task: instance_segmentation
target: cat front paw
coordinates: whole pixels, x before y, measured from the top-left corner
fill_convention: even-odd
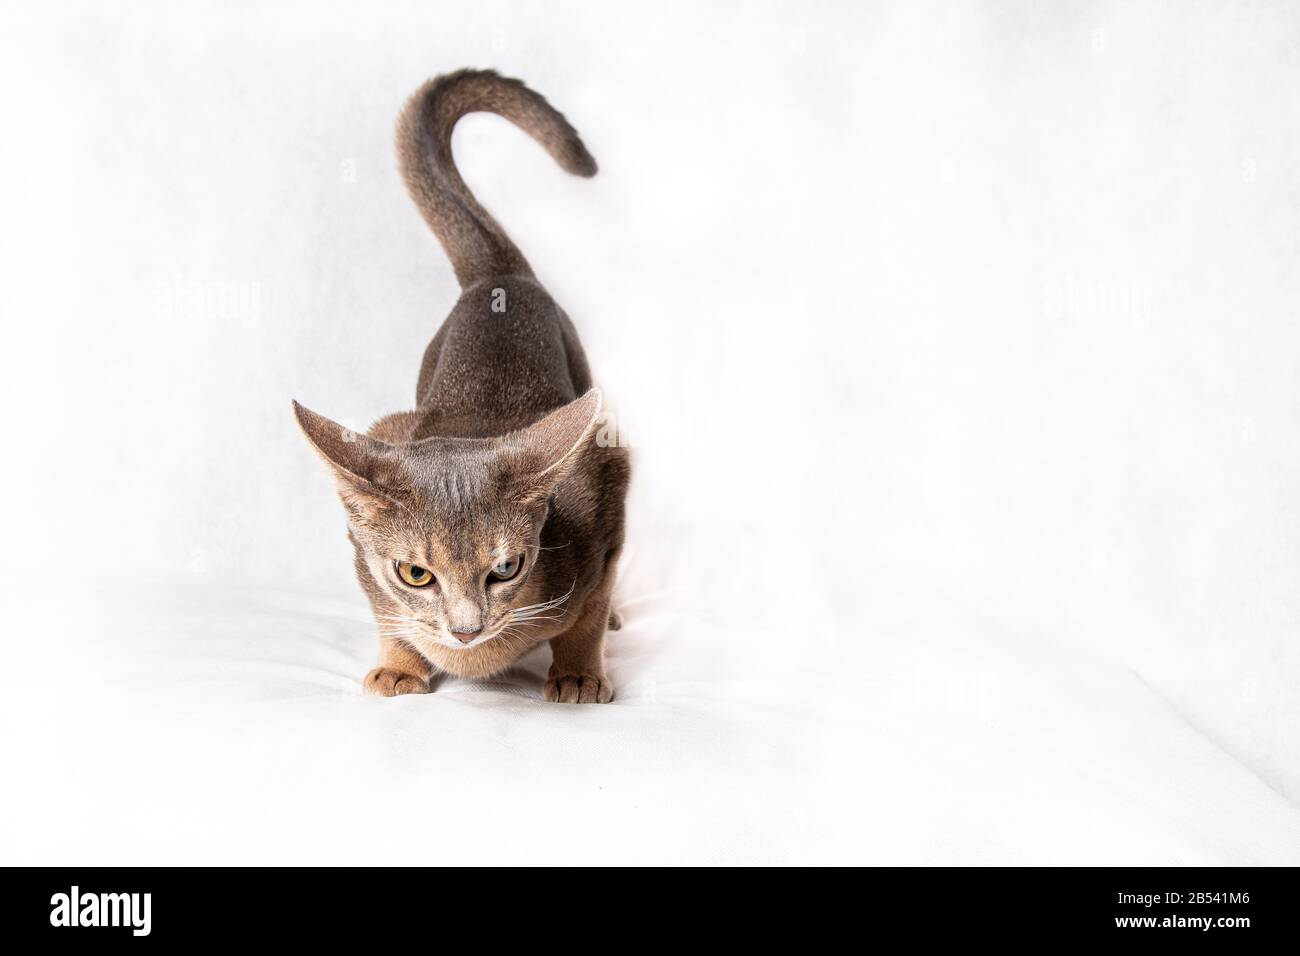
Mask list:
[[[623,625],[623,622],[621,617],[617,611],[611,610],[608,617],[608,629],[616,631],[621,629]]]
[[[545,683],[543,690],[544,699],[549,702],[570,703],[607,703],[613,699],[613,687],[608,678],[597,674],[565,674],[550,677]]]
[[[429,685],[426,679],[397,670],[378,666],[367,674],[363,682],[364,689],[370,693],[386,697],[391,697],[406,694],[423,694],[429,692]]]

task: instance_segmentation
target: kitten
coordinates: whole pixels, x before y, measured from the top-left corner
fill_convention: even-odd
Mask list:
[[[381,641],[379,663],[363,680],[367,690],[386,696],[428,692],[435,671],[480,678],[502,670],[542,641],[550,641],[553,659],[542,693],[549,702],[607,703],[614,694],[604,666],[604,631],[617,625],[610,598],[622,541],[629,466],[626,450],[594,441],[601,403],[573,324],[537,281],[521,253],[468,190],[451,158],[451,133],[459,117],[474,111],[498,112],[530,134],[569,173],[590,178],[597,166],[572,126],[537,93],[494,72],[465,70],[433,79],[413,94],[399,120],[396,139],[401,171],[415,204],[449,256],[463,293],[423,354],[414,410],[388,415],[360,436],[294,402],[296,418],[309,441],[331,468],[347,514],[357,573],[375,614]]]

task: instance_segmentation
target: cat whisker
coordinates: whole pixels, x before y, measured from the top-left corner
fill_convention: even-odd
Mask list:
[[[543,624],[523,621],[521,622],[514,622],[508,627],[523,627],[536,628],[544,626]]]
[[[396,627],[390,625],[386,626],[381,626],[379,630],[381,637],[400,637],[409,636],[432,637],[437,633],[434,629],[420,626],[414,626]]]
[[[518,624],[533,623],[537,624],[547,621],[558,621],[563,620],[564,615],[530,615],[517,618],[511,618],[512,623],[520,623]]]
[[[567,601],[571,596],[576,586],[576,578],[568,591],[556,598],[512,610],[511,615],[527,616],[530,612],[554,610]]]
[[[534,607],[517,609],[511,610],[511,615],[517,619],[525,619],[534,616],[555,612],[564,613],[560,604],[553,607]]]

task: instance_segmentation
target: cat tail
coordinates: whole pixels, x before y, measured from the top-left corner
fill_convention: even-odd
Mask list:
[[[485,111],[499,114],[521,128],[542,145],[565,171],[589,178],[598,168],[573,126],[541,96],[518,80],[502,77],[494,71],[467,69],[436,77],[426,82],[408,101],[397,123],[397,147],[400,169],[413,200],[450,259],[462,288],[488,277],[514,274],[533,275],[528,263],[497,222],[473,197],[460,175],[452,157],[451,136],[455,123],[468,112]]]

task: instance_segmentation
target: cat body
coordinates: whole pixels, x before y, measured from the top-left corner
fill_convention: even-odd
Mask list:
[[[398,124],[398,154],[404,178],[417,207],[450,257],[463,293],[424,353],[413,409],[382,417],[365,435],[357,435],[295,403],[299,425],[333,472],[349,521],[357,574],[374,612],[380,633],[380,665],[365,676],[366,689],[386,696],[427,692],[435,672],[482,678],[504,669],[541,642],[550,642],[553,660],[543,691],[545,699],[564,702],[607,702],[613,691],[604,668],[604,635],[613,618],[611,596],[622,539],[629,466],[626,450],[594,441],[601,406],[573,323],[540,285],[520,252],[466,188],[451,158],[451,130],[462,114],[483,110],[501,114],[532,135],[569,172],[590,177],[597,169],[574,129],[544,99],[520,83],[487,71],[462,71],[428,81],[409,101]]]

